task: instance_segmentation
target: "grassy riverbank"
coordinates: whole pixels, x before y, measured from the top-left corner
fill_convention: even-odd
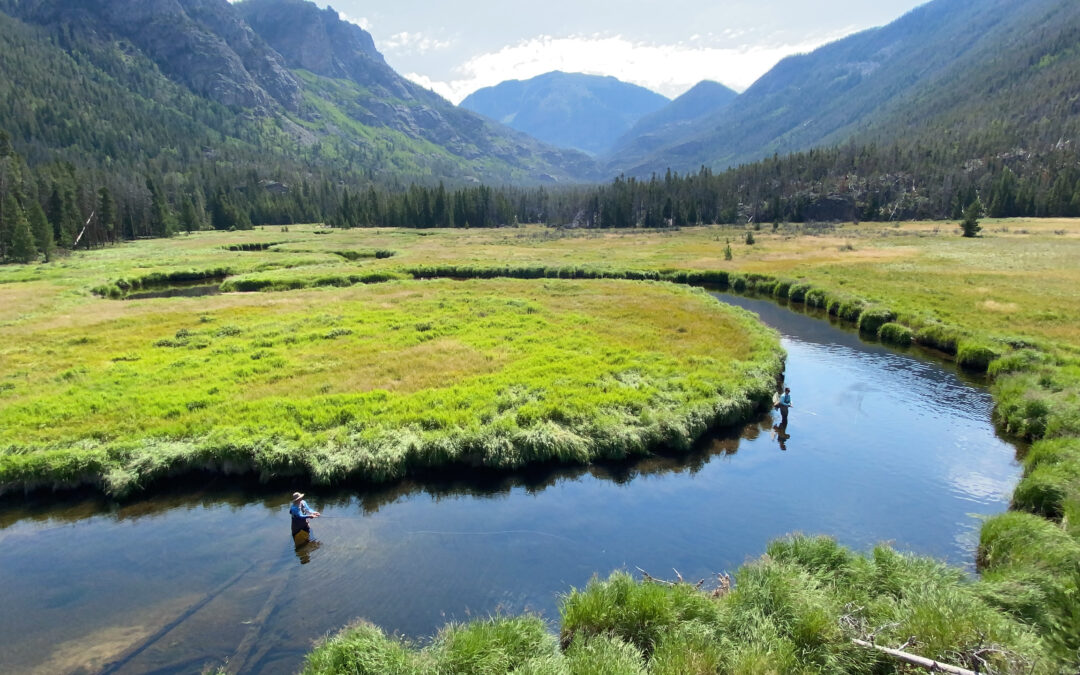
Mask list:
[[[643,673],[679,675],[714,673],[863,673],[904,672],[887,655],[852,644],[851,638],[873,635],[880,645],[909,642],[909,650],[984,672],[1053,672],[1054,668],[1035,630],[997,610],[982,597],[982,587],[965,579],[962,573],[928,559],[904,555],[880,546],[869,556],[856,555],[825,538],[797,537],[771,543],[767,557],[739,568],[734,585],[703,591],[688,583],[638,582],[622,572],[569,593],[561,599],[559,635],[552,635],[542,619],[530,616],[493,618],[445,628],[423,648],[388,636],[368,623],[351,626],[320,644],[308,657],[304,675],[460,673]]]
[[[710,426],[742,423],[767,402],[782,358],[775,335],[745,313],[721,307],[701,291],[646,282],[545,280],[538,283],[504,279],[489,281],[402,281],[355,288],[121,302],[86,300],[94,311],[8,327],[3,372],[0,485],[101,482],[109,493],[122,494],[154,478],[187,468],[247,469],[277,475],[307,474],[320,483],[352,478],[386,482],[413,470],[454,464],[509,469],[540,461],[580,462],[642,454],[661,445],[686,448]]]
[[[575,406],[598,393],[568,372],[549,372],[550,361],[603,353],[613,339],[631,355],[659,353],[662,367],[648,373],[647,386],[665,402],[680,392],[669,419],[727,419],[715,402],[733,397],[752,400],[776,359],[771,340],[747,327],[748,344],[761,342],[747,373],[723,372],[724,381],[706,379],[723,361],[713,330],[688,329],[666,315],[676,297],[703,308],[703,299],[667,285],[597,280],[601,277],[717,283],[819,308],[884,341],[929,346],[992,378],[997,418],[1010,431],[1034,441],[1010,511],[985,523],[977,556],[982,579],[974,584],[932,564],[878,552],[866,560],[841,551],[814,563],[778,551],[739,572],[739,590],[711,603],[706,618],[683,633],[672,609],[657,609],[668,627],[643,642],[634,632],[654,615],[620,615],[638,592],[665,606],[706,608],[685,589],[635,585],[620,577],[593,587],[593,618],[561,626],[581,626],[562,651],[527,618],[449,628],[422,651],[409,650],[361,626],[312,653],[312,671],[399,665],[398,672],[422,672],[478,659],[470,672],[500,672],[520,657],[534,663],[534,672],[567,672],[574,664],[619,660],[623,672],[662,672],[661,642],[674,654],[703,654],[700,667],[683,664],[685,672],[888,669],[887,665],[850,647],[851,632],[897,622],[906,628],[886,640],[894,647],[914,634],[912,651],[973,664],[974,655],[1028,659],[1036,672],[1067,671],[1080,663],[1080,285],[1080,223],[1073,221],[985,221],[983,237],[964,240],[948,223],[763,228],[747,246],[743,229],[703,228],[664,232],[565,232],[533,227],[488,231],[331,231],[308,227],[250,233],[213,233],[79,254],[57,265],[0,268],[0,336],[4,341],[0,401],[5,431],[16,409],[19,432],[4,437],[3,472],[17,486],[32,477],[21,466],[53,476],[85,476],[84,459],[115,439],[94,437],[93,415],[115,415],[122,430],[126,418],[111,398],[98,404],[85,394],[115,382],[102,368],[142,373],[152,388],[178,370],[175,392],[198,392],[198,398],[151,397],[149,427],[170,433],[220,421],[266,420],[267,426],[243,428],[240,438],[272,440],[245,447],[226,434],[215,447],[242,465],[253,458],[272,471],[305,470],[322,477],[375,469],[387,477],[417,457],[414,444],[393,447],[385,464],[341,448],[374,437],[333,431],[376,418],[402,421],[419,436],[444,433],[423,402],[464,402],[501,415],[500,398],[433,398],[422,381],[401,394],[390,384],[360,395],[334,391],[304,368],[338,354],[323,343],[371,338],[368,328],[415,336],[436,332],[469,308],[455,288],[490,288],[496,305],[510,297],[525,304],[497,312],[515,342],[539,332],[564,347],[526,369],[528,355],[451,335],[465,350],[405,363],[407,372],[460,361],[464,378],[493,378],[514,393],[514,382],[568,383],[573,396],[547,408],[513,394],[509,404],[531,411],[524,423],[544,424],[539,444],[512,434],[477,454],[452,455],[441,442],[428,446],[433,464],[450,458],[508,467],[541,455],[579,459],[582,438],[616,437],[624,449],[686,438],[678,424],[656,422],[634,413],[654,409],[639,398],[617,398],[615,426],[573,426],[590,415]],[[92,466],[119,490],[174,463],[213,461],[174,444],[142,454],[137,442],[114,464]],[[162,282],[223,277],[226,290],[294,291],[123,303],[107,299]],[[416,288],[418,305],[380,319],[332,306],[346,298],[381,297]],[[249,391],[264,391],[279,401],[265,409],[246,401],[217,418],[213,406]],[[578,320],[548,286],[596,297]],[[294,466],[281,454],[297,447],[320,448],[311,466]],[[435,277],[523,277],[522,281],[424,282],[407,279]],[[140,335],[129,345],[117,336],[98,344],[88,326]],[[642,310],[608,306],[638,293],[653,294]],[[198,389],[204,380],[240,376],[234,389]],[[274,366],[302,378],[296,389],[275,379]],[[750,592],[760,571],[774,570],[776,583]],[[614,387],[628,384],[603,368],[589,372]],[[396,353],[422,345],[393,338],[386,345]],[[1008,647],[1005,655],[977,652],[979,643]],[[643,331],[630,338],[611,327],[638,324]],[[439,405],[453,425],[463,419],[453,406]],[[359,417],[333,417],[351,406],[367,411]],[[867,623],[851,627],[851,601]],[[598,341],[583,349],[580,326]],[[26,407],[27,396],[45,396],[43,405]],[[540,446],[549,453],[520,455],[521,449]],[[367,409],[375,390],[389,398]],[[45,419],[60,419],[60,431],[45,428]],[[284,342],[293,333],[303,337],[304,346]],[[619,615],[619,632],[604,622]]]

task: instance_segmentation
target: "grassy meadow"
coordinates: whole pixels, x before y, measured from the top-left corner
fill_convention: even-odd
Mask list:
[[[683,284],[705,282],[821,309],[885,343],[926,346],[991,379],[998,421],[1008,432],[1033,441],[1009,512],[988,520],[981,529],[977,581],[938,564],[880,549],[861,557],[822,539],[779,542],[762,559],[739,570],[735,590],[710,596],[687,586],[635,582],[618,574],[564,598],[559,640],[535,617],[502,617],[447,628],[426,645],[405,644],[366,624],[353,625],[311,653],[308,672],[833,672],[893,672],[900,666],[850,644],[850,638],[876,632],[883,642],[947,661],[997,672],[1074,672],[1080,663],[1080,261],[1080,222],[1064,220],[987,220],[981,237],[965,240],[951,223],[764,226],[747,245],[747,228],[702,227],[658,232],[555,230],[534,226],[493,230],[337,230],[308,226],[235,233],[204,233],[75,254],[54,264],[0,267],[0,483],[12,490],[38,483],[96,481],[118,494],[180,467],[240,468],[334,480],[349,475],[388,480],[411,468],[453,463],[506,467],[547,460],[577,461],[644,452],[658,443],[684,445],[710,424],[743,420],[767,394],[781,357],[773,334],[742,313],[725,309]],[[213,283],[230,292],[206,298],[118,299],[169,282]]]
[[[381,482],[403,476],[408,470],[458,464],[506,469],[544,461],[580,462],[645,453],[658,446],[687,447],[709,427],[745,421],[768,400],[782,357],[775,336],[746,313],[722,307],[697,290],[648,282],[545,280],[537,283],[504,279],[464,281],[397,281],[370,286],[127,301],[84,299],[92,310],[5,326],[0,482],[9,486],[100,481],[109,493],[122,494],[176,470],[205,467],[253,470],[276,475],[305,474],[322,483],[354,477]]]

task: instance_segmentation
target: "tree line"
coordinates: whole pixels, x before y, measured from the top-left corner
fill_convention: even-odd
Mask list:
[[[1069,145],[1039,152],[1001,153],[975,159],[962,152],[919,144],[847,145],[771,158],[719,173],[708,168],[682,175],[672,172],[643,179],[621,176],[604,185],[583,186],[503,187],[376,183],[367,176],[314,168],[303,172],[286,164],[244,168],[234,164],[197,163],[184,172],[115,170],[58,160],[32,166],[14,150],[10,137],[0,129],[0,261],[50,260],[58,249],[91,248],[121,241],[209,229],[232,230],[256,226],[322,222],[335,227],[489,227],[526,223],[599,228],[657,228],[704,224],[745,224],[781,222],[937,219],[961,220],[974,202],[990,217],[1080,217],[1080,161]]]

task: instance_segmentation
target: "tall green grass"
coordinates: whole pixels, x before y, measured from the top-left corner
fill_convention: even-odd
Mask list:
[[[887,308],[879,307],[867,307],[861,312],[857,323],[857,327],[860,332],[872,335],[877,335],[882,327],[887,324],[895,321],[896,315],[893,311]]]
[[[744,311],[720,305],[702,291],[649,282],[597,281],[588,283],[553,279],[535,283],[516,281],[403,281],[342,291],[333,289],[255,296],[214,296],[177,311],[171,301],[112,307],[127,319],[104,322],[74,341],[67,330],[39,332],[7,355],[5,376],[37,362],[43,350],[52,351],[54,365],[20,379],[0,398],[0,488],[9,490],[35,486],[97,484],[113,495],[134,492],[156,479],[195,468],[250,471],[266,475],[307,475],[323,484],[354,478],[380,482],[452,464],[508,470],[550,461],[574,463],[644,454],[659,447],[686,449],[710,428],[744,422],[766,406],[782,356],[775,334]]]
[[[901,347],[908,347],[914,342],[914,332],[908,327],[896,322],[888,322],[881,325],[878,331],[878,337],[883,342]]]
[[[938,660],[995,672],[1054,672],[1054,655],[1025,622],[994,605],[978,583],[940,563],[878,546],[869,556],[855,554],[827,538],[797,536],[770,543],[767,555],[740,568],[732,591],[713,593],[682,583],[672,585],[638,581],[622,571],[572,591],[560,600],[559,641],[543,633],[543,624],[532,617],[484,619],[466,627],[448,626],[425,648],[404,646],[364,625],[347,628],[311,653],[305,674],[368,673],[387,663],[424,664],[426,670],[393,672],[691,673],[792,672],[865,673],[904,672],[897,662],[853,644],[850,639],[872,637],[880,644],[908,644],[907,650]],[[345,664],[353,669],[326,669],[323,664]],[[460,646],[462,632],[468,631],[466,646]]]

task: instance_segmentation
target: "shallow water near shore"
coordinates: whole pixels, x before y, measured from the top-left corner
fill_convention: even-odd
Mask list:
[[[539,469],[518,475],[412,482],[367,491],[308,489],[308,502],[327,516],[312,523],[320,545],[296,552],[288,535],[288,486],[272,491],[217,476],[202,486],[179,485],[156,497],[116,507],[94,498],[0,506],[0,672],[180,673],[229,662],[230,672],[295,673],[314,639],[362,617],[392,632],[423,638],[448,621],[533,609],[555,622],[557,595],[617,568],[644,569],[655,576],[697,579],[728,571],[761,554],[769,540],[790,532],[826,533],[861,551],[881,541],[972,569],[981,515],[1003,512],[1019,474],[1015,446],[997,436],[990,420],[992,400],[979,382],[918,351],[900,351],[861,341],[854,332],[765,300],[718,294],[719,300],[749,308],[781,332],[788,355],[786,379],[794,401],[787,430],[776,429],[774,416],[704,439],[693,454],[587,468]]]

